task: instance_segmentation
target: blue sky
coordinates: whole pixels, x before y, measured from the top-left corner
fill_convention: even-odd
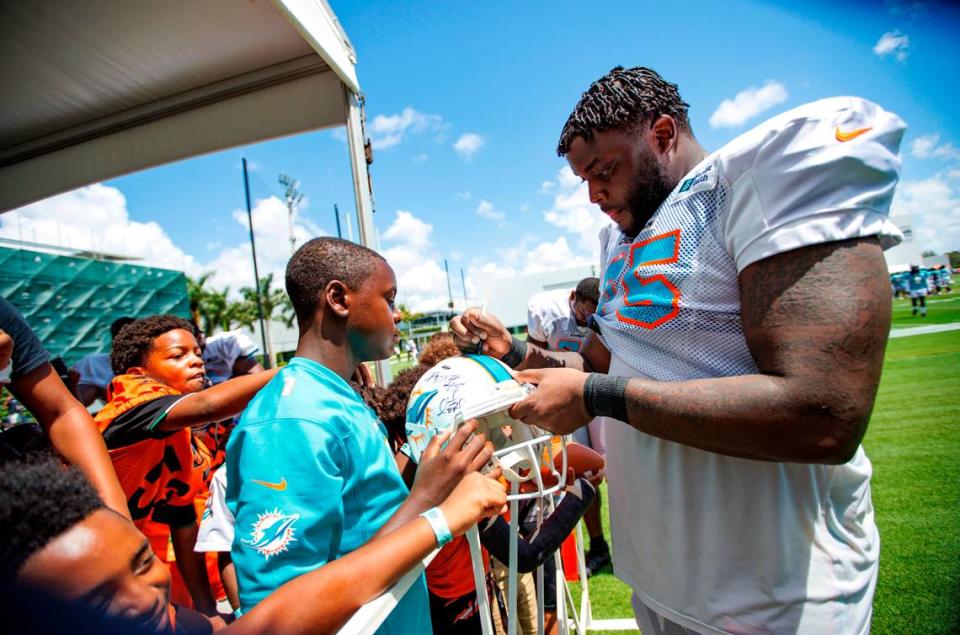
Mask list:
[[[440,3],[330,0],[358,55],[358,75],[367,99],[368,129],[376,148],[372,169],[381,247],[399,274],[402,299],[418,308],[436,308],[447,302],[442,260],[449,259],[456,297],[462,298],[458,268],[466,269],[471,301],[481,277],[515,274],[594,260],[601,213],[590,206],[578,182],[561,172],[566,163],[554,153],[560,127],[587,85],[617,64],[650,66],[681,87],[696,136],[708,150],[716,149],[770,116],[819,97],[848,94],[866,97],[899,114],[910,126],[902,148],[904,167],[895,212],[912,214],[915,233],[925,246],[939,252],[960,247],[960,132],[956,62],[960,59],[959,10],[928,2],[806,3],[800,10],[787,4],[740,1],[686,3],[680,6],[635,2],[598,2],[599,9],[572,2]],[[297,220],[298,237],[336,232],[332,207],[353,211],[352,192],[343,133],[327,130],[267,142],[157,168],[30,206],[19,215],[4,215],[0,234],[48,240],[97,233],[100,247],[141,254],[151,261],[196,272],[215,269],[217,284],[238,287],[249,279],[245,226],[236,219],[243,202],[240,156],[251,162],[264,270],[280,272],[289,251],[286,223],[276,176],[282,171],[298,177],[307,200]]]

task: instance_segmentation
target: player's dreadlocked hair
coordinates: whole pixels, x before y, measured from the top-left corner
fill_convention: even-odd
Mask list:
[[[674,118],[682,131],[691,132],[687,112],[689,105],[681,99],[676,85],[665,81],[657,72],[645,67],[626,69],[618,65],[604,76],[594,82],[582,96],[565,124],[560,137],[557,150],[559,156],[566,155],[573,140],[579,136],[588,142],[596,132],[632,126],[644,120],[666,114]]]
[[[25,561],[55,538],[103,506],[94,489],[76,468],[64,468],[56,458],[47,455],[24,461],[10,461],[0,465],[0,524],[0,581],[9,582],[14,578]]]
[[[111,364],[113,371],[119,375],[126,373],[129,368],[140,366],[144,364],[156,338],[172,330],[183,329],[195,335],[195,326],[190,322],[182,318],[172,315],[156,315],[136,320],[123,327],[114,339],[111,355]]]

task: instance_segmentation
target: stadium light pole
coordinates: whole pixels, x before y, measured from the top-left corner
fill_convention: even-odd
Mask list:
[[[291,249],[291,256],[295,251],[295,246],[296,240],[294,232],[294,217],[295,211],[299,206],[303,198],[303,194],[299,191],[300,181],[286,174],[280,174],[278,178],[279,183],[285,186],[285,200],[288,212],[289,237]]]
[[[334,211],[336,223],[338,238],[342,239],[342,234],[340,216],[337,204],[334,204]]]
[[[261,336],[264,353],[265,369],[272,368],[273,363],[267,343],[267,336],[260,289],[258,268],[256,255],[251,203],[248,174],[247,161],[244,156],[242,161],[246,206],[248,218],[249,232],[255,282],[254,287],[256,298],[259,322],[261,330]]]
[[[444,265],[446,274],[448,290],[448,297],[449,299],[448,306],[451,312],[453,311],[454,305],[452,293],[452,288],[450,278],[448,264],[448,262],[445,258]]]

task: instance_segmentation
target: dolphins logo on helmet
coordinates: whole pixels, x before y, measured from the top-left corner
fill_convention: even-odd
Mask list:
[[[534,388],[529,385],[522,385],[514,379],[508,367],[500,361],[486,355],[464,355],[443,360],[424,374],[417,382],[410,394],[406,416],[406,429],[411,457],[418,462],[429,441],[437,434],[455,430],[468,419],[477,419],[479,423],[478,433],[484,433],[494,446],[493,464],[500,466],[507,481],[518,486],[507,498],[516,500],[540,497],[556,492],[564,487],[567,467],[565,442],[553,443],[554,437],[538,428],[513,419],[508,413],[509,407],[521,400]],[[556,451],[561,458],[559,467],[554,462]]]

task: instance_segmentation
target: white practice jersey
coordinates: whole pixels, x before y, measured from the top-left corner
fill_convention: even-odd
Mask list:
[[[706,158],[681,181],[633,241],[613,225],[600,231],[603,275],[597,316],[603,341],[613,354],[609,374],[669,381],[750,374],[758,371],[742,332],[737,274],[750,264],[776,254],[819,243],[876,235],[885,249],[901,241],[901,234],[887,218],[900,168],[899,146],[906,124],[872,103],[856,98],[832,98],[802,106],[767,121]],[[632,586],[644,603],[671,620],[703,633],[865,633],[869,626],[879,550],[869,486],[871,466],[861,447],[847,465],[803,465],[746,460],[712,453],[649,436],[611,420],[605,426],[616,574]]]
[[[202,356],[204,362],[206,375],[214,385],[221,383],[232,377],[234,365],[238,359],[254,355],[259,352],[258,346],[238,330],[221,332],[208,338]]]
[[[586,334],[586,328],[577,325],[570,302],[571,289],[560,289],[540,292],[532,296],[528,303],[528,337],[547,342],[549,350],[579,351]]]
[[[235,517],[227,506],[225,501],[227,483],[226,476],[226,464],[215,471],[210,484],[210,494],[207,500],[201,519],[194,551],[199,552],[230,552],[235,534]]]
[[[105,390],[112,380],[115,374],[112,370],[110,356],[109,354],[91,354],[78,361],[71,369],[78,374],[77,384],[81,385],[94,386],[99,388]]]

